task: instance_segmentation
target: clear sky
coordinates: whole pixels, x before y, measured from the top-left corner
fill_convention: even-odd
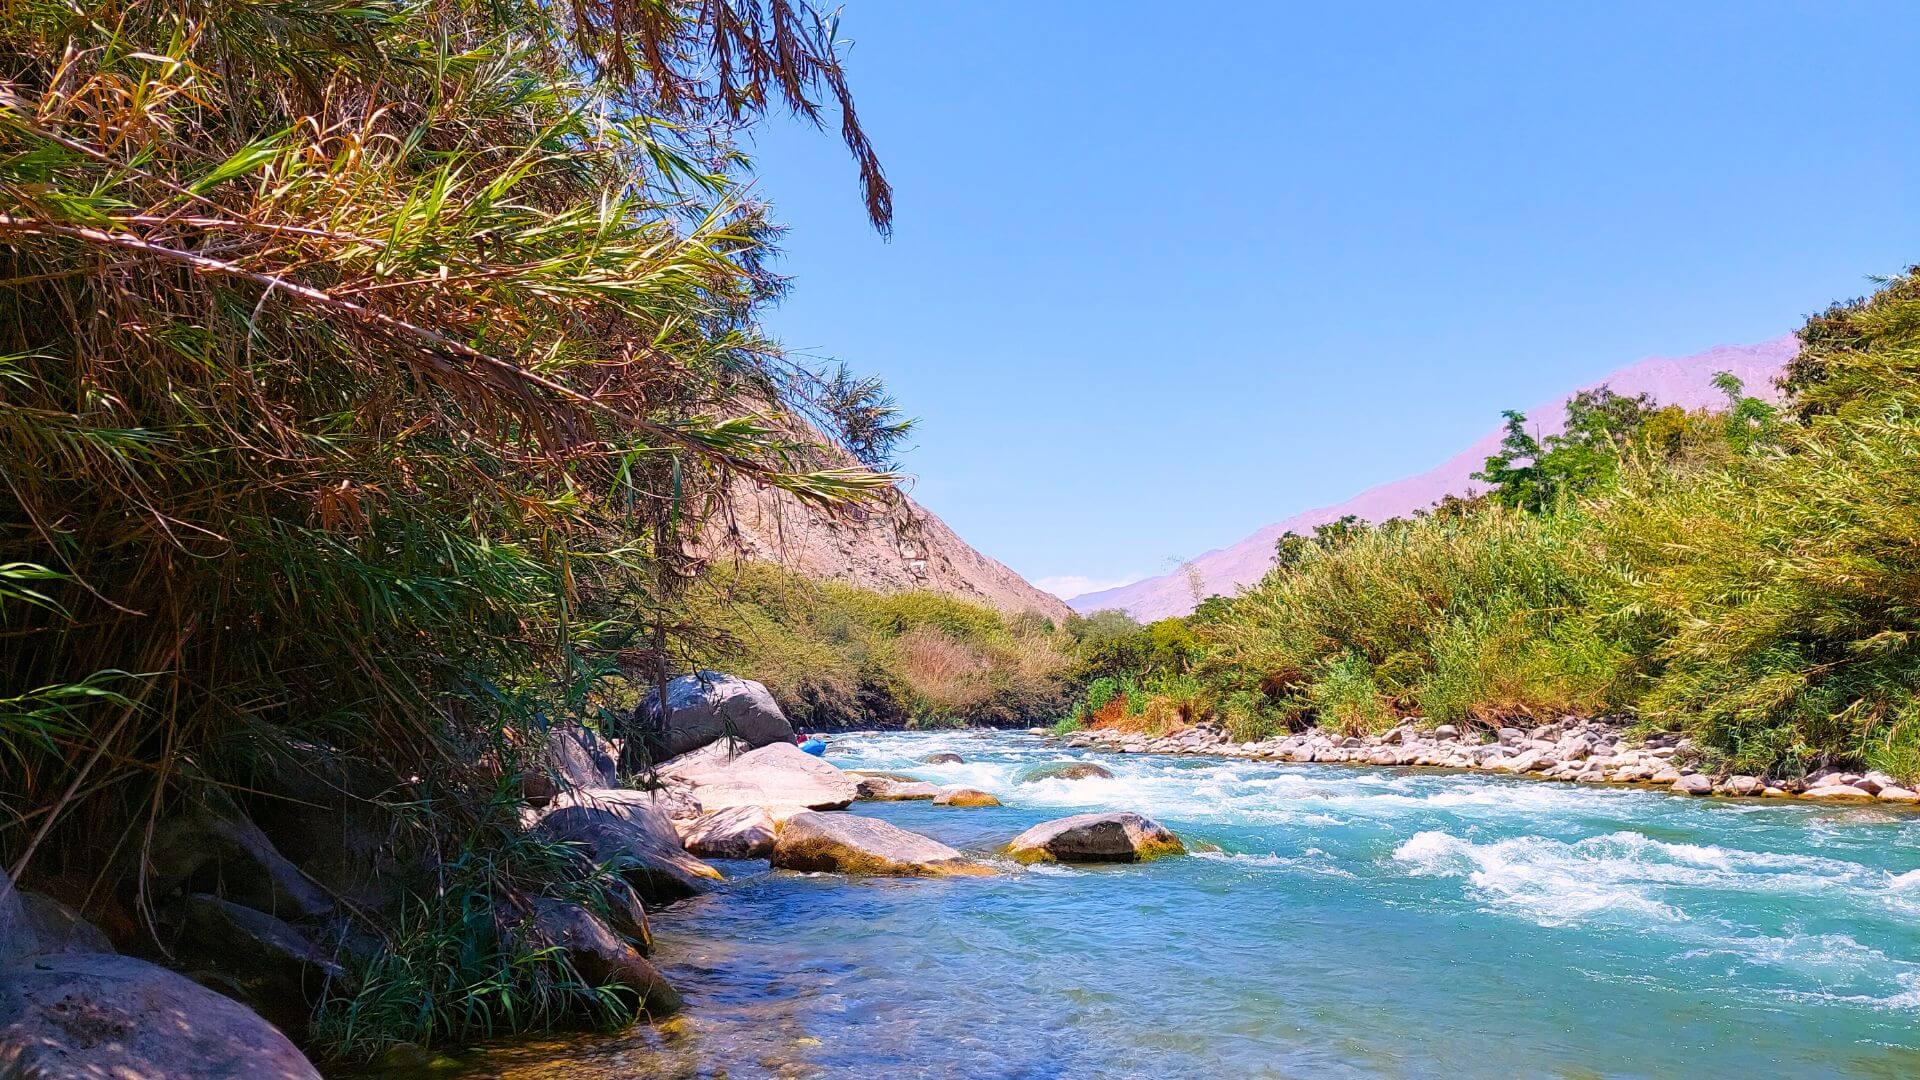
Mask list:
[[[917,497],[978,548],[1065,594],[1152,574],[1292,513],[1434,465],[1498,423],[1498,410],[1548,398],[1641,357],[1763,340],[1920,258],[1919,8],[1909,4],[1338,4],[848,0],[842,25],[858,107],[896,188],[896,236],[885,243],[865,225],[852,167],[834,133],[776,124],[757,137],[758,186],[792,227],[782,268],[797,280],[770,325],[787,346],[883,375],[922,427],[905,462]]]

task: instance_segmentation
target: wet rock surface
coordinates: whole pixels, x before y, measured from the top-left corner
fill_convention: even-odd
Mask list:
[[[1185,852],[1184,845],[1172,832],[1150,818],[1132,812],[1104,812],[1078,815],[1041,823],[1023,832],[1007,845],[1007,854],[1020,862],[1066,862],[1070,863],[1139,862]]]
[[[879,820],[847,814],[808,812],[797,813],[782,824],[771,859],[773,867],[792,870],[886,876],[948,876],[992,873],[990,869],[964,857],[961,852],[922,835],[908,831]]]

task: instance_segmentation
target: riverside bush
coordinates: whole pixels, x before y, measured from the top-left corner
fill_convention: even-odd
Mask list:
[[[1004,618],[990,607],[928,592],[884,594],[833,582],[810,581],[767,563],[740,563],[716,567],[694,601],[700,620],[727,630],[705,647],[698,662],[763,681],[790,716],[803,727],[842,727],[881,724],[941,726],[963,722],[1015,726],[1053,724],[1067,712],[1074,693],[1070,639],[1044,619]]]
[[[756,312],[783,287],[764,267],[774,226],[738,184],[734,136],[774,108],[812,118],[835,101],[874,223],[885,228],[891,200],[842,78],[831,18],[795,0],[555,5],[527,2],[121,4],[24,0],[3,13],[0,184],[0,601],[9,684],[0,700],[0,857],[23,882],[87,880],[89,900],[135,907],[118,925],[153,924],[140,869],[155,825],[210,787],[276,796],[286,748],[392,781],[384,808],[397,818],[426,806],[431,851],[462,852],[499,791],[518,793],[516,759],[557,719],[616,725],[609,676],[658,674],[700,629],[684,617],[682,531],[697,527],[744,477],[828,509],[890,483],[867,468],[818,468],[786,417],[804,413],[836,431],[844,449],[876,467],[898,425],[870,383],[797,368],[757,331]],[[363,1053],[392,1038],[430,1040],[544,1024],[577,1004],[598,1017],[601,1002],[550,966],[524,935],[494,934],[512,889],[575,891],[504,841],[489,855],[461,862],[458,923],[355,913],[405,977],[368,982],[383,1004],[330,1002],[316,1051]],[[484,958],[442,978],[446,957]]]
[[[1210,598],[1181,625],[1193,641],[1177,664],[1208,687],[1196,715],[1217,717],[1236,738],[1253,739],[1312,722],[1348,732],[1373,731],[1399,719],[1491,725],[1572,714],[1626,713],[1651,726],[1688,731],[1727,770],[1788,775],[1832,763],[1920,778],[1920,270],[1908,272],[1865,299],[1835,305],[1807,322],[1779,412],[1722,375],[1726,410],[1688,413],[1598,391],[1574,399],[1568,435],[1535,444],[1517,424],[1481,478],[1495,485],[1488,498],[1450,499],[1430,513],[1373,526],[1343,521],[1313,537],[1282,537],[1273,570],[1235,598]],[[1112,684],[1146,686],[1166,667],[1143,628],[1130,636],[1106,628],[1086,663]]]

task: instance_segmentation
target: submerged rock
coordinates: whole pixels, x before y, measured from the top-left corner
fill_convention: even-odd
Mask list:
[[[686,851],[705,858],[748,859],[768,858],[772,853],[778,829],[778,820],[767,808],[756,806],[737,806],[710,812],[681,827],[681,839]]]
[[[0,1075],[23,1078],[204,1078],[208,1080],[319,1080],[320,1073],[279,1030],[251,1010],[176,973],[132,957],[95,953],[44,954],[0,974]]]
[[[844,809],[860,795],[857,779],[834,765],[803,751],[791,743],[774,743],[736,756],[716,745],[664,764],[657,772],[668,782],[688,786],[706,812],[737,806],[797,806],[815,810]]]
[[[933,800],[935,806],[948,806],[964,808],[995,807],[1002,805],[999,799],[991,793],[968,787],[956,787],[945,790]]]
[[[936,752],[924,756],[919,760],[925,764],[961,764],[964,760],[961,755],[951,752]]]
[[[682,899],[702,891],[710,882],[722,879],[719,871],[684,851],[680,836],[651,793],[624,789],[575,791],[559,797],[539,818],[535,832],[550,840],[581,844],[592,861],[612,865],[645,899],[658,903]]]
[[[1115,774],[1098,763],[1082,761],[1062,761],[1032,765],[1022,769],[1015,776],[1016,782],[1025,783],[1054,779],[1112,778]]]
[[[965,858],[960,852],[929,838],[871,818],[808,811],[795,814],[782,825],[770,862],[777,868],[804,871],[824,871],[871,875],[910,876],[942,876],[992,873],[990,869]]]
[[[751,749],[778,743],[792,744],[794,733],[790,723],[762,683],[706,670],[671,680],[667,686],[668,717],[661,757],[675,758],[725,738]],[[639,711],[638,719],[647,726],[653,725],[658,712],[658,694],[649,692]]]
[[[1153,820],[1131,812],[1083,814],[1042,823],[1022,833],[1009,843],[1006,853],[1021,862],[1137,862],[1164,856],[1184,853],[1185,849],[1178,837]]]

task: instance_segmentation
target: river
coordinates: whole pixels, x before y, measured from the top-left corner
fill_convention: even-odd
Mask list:
[[[471,1059],[471,1076],[604,1078],[669,1076],[1064,1077],[1280,1076],[1553,1077],[1732,1075],[1911,1077],[1920,1069],[1920,815],[1881,808],[1706,799],[1470,774],[1072,752],[1038,736],[971,732],[839,735],[829,758],[845,768],[887,769],[996,792],[1004,808],[952,809],[921,803],[856,804],[855,810],[984,855],[1032,823],[1087,809],[1136,809],[1175,829],[1196,853],[1137,866],[1014,868],[989,878],[852,880],[723,863],[729,886],[656,915],[660,962],[689,1001],[683,1017],[621,1035],[500,1046]],[[1015,783],[1019,766],[1073,757],[1101,761],[1115,778]],[[963,764],[916,764],[942,749],[963,755]]]

